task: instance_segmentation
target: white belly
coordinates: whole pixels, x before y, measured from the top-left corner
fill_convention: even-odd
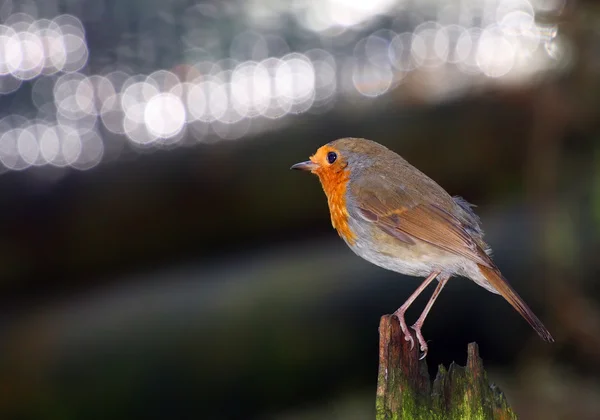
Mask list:
[[[409,245],[396,240],[391,240],[386,243],[374,243],[370,240],[364,238],[373,238],[372,232],[364,232],[369,227],[355,222],[351,224],[351,229],[358,234],[356,242],[348,245],[358,256],[382,268],[406,275],[421,277],[427,277],[433,272],[438,271],[449,276],[461,276],[469,278],[479,285],[494,293],[498,293],[488,282],[481,273],[476,263],[464,257],[448,252],[424,242],[416,240],[414,245]]]

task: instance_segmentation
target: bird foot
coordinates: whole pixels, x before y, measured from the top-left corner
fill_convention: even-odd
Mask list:
[[[410,350],[413,350],[414,346],[414,340],[411,333],[410,332],[405,320],[404,313],[405,312],[400,309],[399,309],[393,314],[398,318],[400,326],[400,327],[406,341],[409,341],[411,345]]]
[[[421,330],[421,326],[417,323],[416,323],[411,327],[415,332],[420,346],[420,350],[424,353],[419,357],[419,360],[423,360],[427,355],[428,351],[428,346],[422,334]]]

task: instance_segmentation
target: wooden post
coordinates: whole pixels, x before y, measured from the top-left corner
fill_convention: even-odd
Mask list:
[[[441,364],[432,385],[425,360],[418,361],[419,354],[417,341],[414,349],[410,351],[410,343],[405,340],[401,332],[397,318],[391,315],[386,315],[381,318],[379,330],[380,335],[378,383],[376,401],[376,420],[422,419],[427,420],[492,419],[505,420],[517,418],[508,403],[503,393],[494,385],[490,385],[475,343],[468,344],[467,367],[458,366],[453,362],[447,371]]]

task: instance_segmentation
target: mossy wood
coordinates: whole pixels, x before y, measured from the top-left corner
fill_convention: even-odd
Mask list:
[[[468,348],[467,366],[462,367],[452,363],[447,371],[441,364],[436,377],[432,384],[425,360],[418,361],[419,353],[417,348],[410,350],[410,343],[405,340],[401,332],[397,318],[391,315],[385,315],[381,319],[379,331],[380,336],[378,381],[376,403],[376,420],[422,419],[426,420],[493,419],[516,419],[517,417],[510,407],[503,393],[494,384],[489,384],[476,343],[469,343]]]

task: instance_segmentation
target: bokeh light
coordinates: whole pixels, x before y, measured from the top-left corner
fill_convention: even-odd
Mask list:
[[[236,11],[200,5],[190,7],[184,19],[181,42],[186,51],[181,60],[172,59],[164,68],[133,64],[137,53],[138,63],[165,61],[156,52],[165,41],[149,30],[156,21],[143,19],[144,36],[136,53],[128,41],[115,48],[117,59],[112,65],[88,67],[89,54],[84,23],[74,15],[66,14],[38,18],[38,10],[28,9],[27,13],[6,7],[0,29],[0,95],[14,94],[25,84],[32,83],[31,98],[39,122],[25,121],[3,132],[1,161],[7,169],[20,170],[45,164],[89,169],[101,162],[108,136],[137,150],[186,144],[186,132],[197,141],[231,140],[267,128],[277,120],[290,115],[325,111],[334,101],[378,98],[408,82],[425,101],[436,101],[485,82],[524,83],[544,70],[560,70],[569,54],[568,41],[558,33],[556,25],[537,22],[536,13],[559,13],[565,5],[562,1],[499,0],[482,3],[477,1],[408,3],[394,0],[357,1],[351,0],[327,0],[322,2],[292,1],[292,18],[297,22],[300,40],[271,33],[269,27],[280,28],[277,18],[289,12],[283,2],[275,2],[269,10],[257,14],[257,6],[242,9],[254,26],[233,35],[226,44],[216,38],[212,27],[198,24]],[[389,18],[389,26],[381,28],[381,17]],[[170,36],[165,26],[160,26],[164,37]],[[376,30],[369,29],[374,21],[379,22]],[[420,77],[407,78],[415,71]]]

